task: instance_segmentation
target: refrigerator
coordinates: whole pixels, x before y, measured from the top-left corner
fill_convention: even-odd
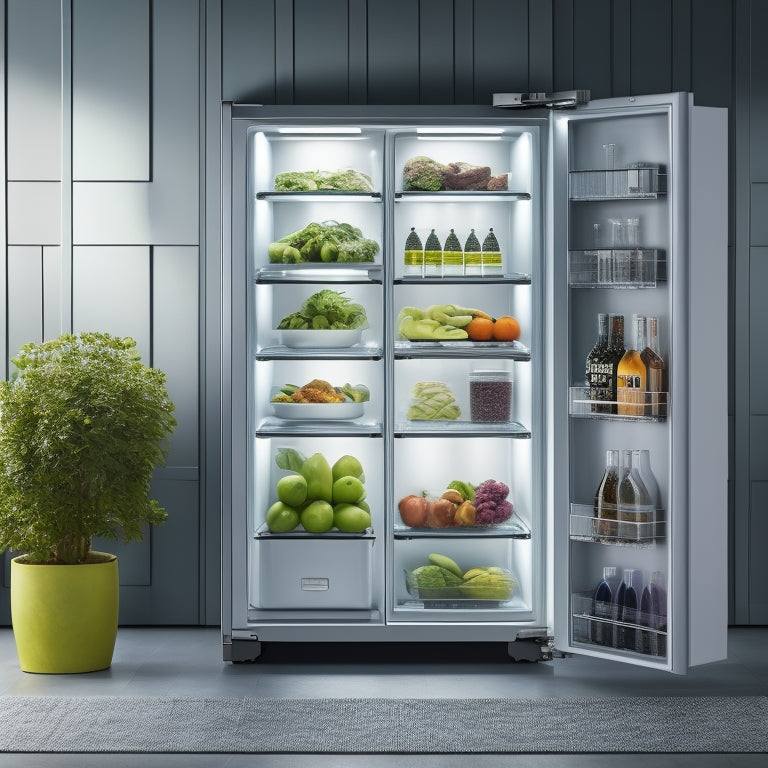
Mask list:
[[[727,591],[727,110],[694,106],[692,94],[676,93],[523,109],[500,93],[489,106],[222,106],[222,646],[225,661],[256,660],[264,642],[507,642],[511,659],[536,660],[582,654],[678,673],[726,657]],[[602,315],[606,324],[622,317],[624,350],[651,345],[649,330],[656,328],[655,364],[625,377],[601,348],[603,366],[588,367]],[[619,496],[602,491],[610,457],[617,460]],[[341,246],[340,228],[369,246]],[[325,299],[344,308],[338,316],[326,310]]]

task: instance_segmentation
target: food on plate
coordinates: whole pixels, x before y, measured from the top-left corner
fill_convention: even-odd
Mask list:
[[[473,318],[465,328],[469,339],[475,341],[488,341],[493,339],[493,331],[494,323],[492,319],[477,316]]]
[[[375,240],[364,237],[361,230],[349,224],[332,220],[327,220],[321,223],[312,222],[302,229],[287,235],[268,246],[269,263],[338,262],[342,263],[363,262],[372,262],[381,248]]]
[[[345,383],[342,388],[342,392],[352,401],[358,403],[370,401],[370,392],[367,386],[360,384],[352,385],[348,383]]]
[[[461,504],[464,500],[462,494],[458,491],[454,489],[448,489],[441,494],[441,498],[446,499],[456,504]]]
[[[477,522],[476,517],[477,511],[475,505],[470,501],[463,501],[457,508],[454,517],[454,521],[457,525],[464,526],[474,526]]]
[[[329,190],[346,191],[350,192],[357,191],[367,192],[373,190],[372,180],[368,175],[353,169],[345,169],[332,171],[328,170],[292,171],[281,173],[275,177],[274,186],[276,191],[308,191]]]
[[[369,402],[370,394],[368,387],[362,384],[352,385],[345,383],[342,387],[334,386],[325,380],[315,379],[300,387],[293,384],[286,384],[281,387],[279,392],[270,399],[272,403],[340,403],[349,402],[360,403]]]
[[[414,399],[407,412],[407,419],[412,420],[456,420],[461,415],[461,411],[451,390],[442,382],[420,382],[413,385],[412,392]]]
[[[324,289],[307,298],[298,311],[284,317],[277,326],[279,330],[315,330],[368,328],[367,316],[364,308],[361,304],[355,303],[341,292],[328,289]]]

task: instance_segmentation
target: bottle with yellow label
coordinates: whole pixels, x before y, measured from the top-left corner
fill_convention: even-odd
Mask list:
[[[453,229],[451,229],[449,234],[445,241],[443,249],[443,276],[449,276],[464,275],[464,256],[460,242]]]
[[[434,229],[432,229],[426,241],[424,251],[424,277],[437,277],[442,276],[443,262],[443,252],[442,247]]]
[[[464,248],[464,274],[468,276],[480,276],[482,273],[482,257],[481,246],[473,228],[466,241]]]
[[[406,240],[404,251],[404,275],[423,276],[424,264],[424,250],[420,239],[413,226]]]
[[[642,416],[645,412],[645,399],[647,387],[647,370],[639,352],[645,348],[645,317],[640,315],[633,315],[633,322],[635,333],[635,338],[633,346],[627,348],[618,365],[617,372],[617,411],[618,415]]]

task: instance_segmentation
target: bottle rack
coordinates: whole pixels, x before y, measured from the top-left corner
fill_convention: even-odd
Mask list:
[[[612,603],[595,602],[591,593],[575,593],[571,595],[573,641],[599,647],[610,647],[647,656],[666,657],[667,649],[667,616],[633,611],[632,620],[618,619],[619,605]]]
[[[644,167],[617,169],[603,169],[575,170],[569,172],[569,194],[571,200],[578,201],[628,199],[654,199],[667,194],[667,175],[663,166],[651,164],[643,164]]]
[[[577,250],[568,252],[568,275],[569,285],[573,287],[604,288],[656,288],[657,282],[666,280],[666,263],[664,251],[655,249],[610,249]]]
[[[634,515],[640,515],[648,518],[651,522],[634,522],[620,519],[624,513],[620,505],[617,509],[617,519],[596,518],[591,505],[578,504],[572,503],[570,511],[570,540],[624,546],[643,547],[651,545],[664,538],[666,525],[663,519],[663,510],[657,510],[651,505],[640,507],[632,507],[628,512]]]
[[[596,400],[590,398],[590,388],[582,386],[569,387],[569,413],[570,417],[647,422],[660,422],[666,420],[668,409],[668,392],[643,392],[642,402],[637,404],[633,403],[629,405],[637,411],[632,414],[617,414],[619,401],[611,400]],[[629,404],[621,403],[622,407]]]

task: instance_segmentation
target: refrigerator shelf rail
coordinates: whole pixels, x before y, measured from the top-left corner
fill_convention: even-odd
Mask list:
[[[375,263],[362,262],[340,264],[336,263],[278,264],[270,264],[256,270],[254,280],[258,283],[348,283],[375,283],[379,284],[383,282],[383,265]]]
[[[383,427],[381,423],[368,421],[362,422],[353,420],[349,421],[339,420],[340,421],[325,420],[321,422],[301,421],[295,420],[285,421],[275,417],[267,417],[259,424],[255,432],[255,437],[298,436],[327,437],[339,436],[358,437],[383,437]]]
[[[497,538],[531,539],[531,531],[526,524],[515,515],[506,522],[491,526],[456,526],[445,528],[412,528],[399,523],[394,524],[394,538],[404,540],[438,538],[442,539]]]
[[[580,418],[645,422],[660,422],[665,421],[667,417],[669,392],[644,392],[641,402],[637,404],[619,403],[613,400],[596,400],[590,399],[590,388],[582,386],[569,387],[569,413],[571,417]],[[632,414],[619,414],[615,412],[619,405],[633,407],[636,412]]]
[[[432,284],[447,285],[445,284],[476,285],[504,284],[531,285],[531,275],[526,273],[507,273],[503,275],[485,276],[455,275],[431,276],[407,275],[393,279],[394,285]]]
[[[666,263],[664,251],[653,249],[610,249],[579,250],[569,251],[568,258],[568,279],[570,287],[631,289],[644,288],[656,288],[658,281],[666,281]]]
[[[255,196],[257,200],[262,200],[281,203],[288,202],[298,202],[302,203],[313,202],[326,202],[330,201],[337,202],[381,202],[382,196],[380,192],[348,192],[332,190],[318,190],[309,192],[295,191],[297,192],[267,191],[257,192]]]
[[[648,547],[665,538],[665,523],[663,519],[663,510],[655,510],[651,507],[642,509],[642,513],[655,519],[648,522],[635,522],[621,519],[613,520],[595,517],[592,505],[571,504],[570,523],[570,540],[620,546],[641,547]],[[623,513],[619,507],[617,514],[619,519]]]
[[[575,170],[569,172],[569,194],[572,201],[592,200],[590,201],[627,199],[655,199],[665,196],[667,191],[667,175],[660,165],[649,165],[645,167],[618,169],[596,169]]]
[[[447,202],[465,199],[473,199],[484,202],[510,202],[519,200],[524,201],[532,199],[530,193],[514,191],[490,191],[480,190],[478,191],[403,191],[395,192],[394,199],[396,203],[409,202]]]
[[[412,340],[398,339],[394,343],[394,354],[396,359],[419,358],[425,357],[430,358],[444,357],[455,358],[481,358],[486,360],[490,357],[510,359],[520,361],[531,361],[531,351],[524,345],[517,341],[511,342],[479,342],[467,340],[453,341]]]
[[[516,421],[502,422],[488,422],[482,423],[465,421],[437,420],[407,420],[394,423],[394,437],[408,437],[486,437],[526,439],[531,439],[531,431],[522,424]]]
[[[315,359],[342,360],[360,359],[369,360],[380,360],[383,355],[383,349],[379,346],[367,346],[336,348],[299,348],[280,345],[263,347],[255,353],[255,360],[271,360],[275,359],[292,360],[311,360]]]

